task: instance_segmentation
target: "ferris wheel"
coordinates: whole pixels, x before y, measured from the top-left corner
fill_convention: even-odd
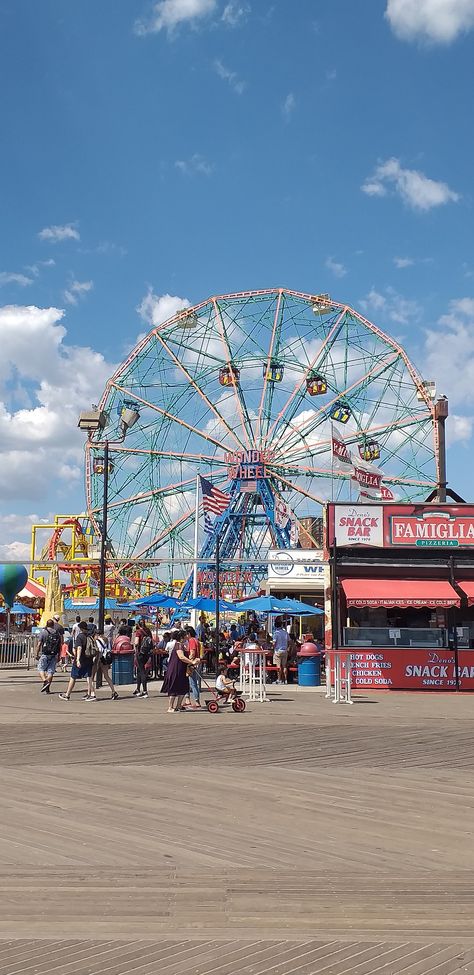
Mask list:
[[[357,501],[362,486],[354,471],[367,471],[378,488],[375,496],[404,500],[425,499],[438,480],[434,408],[428,389],[400,345],[353,309],[325,295],[309,295],[281,288],[214,297],[184,309],[146,334],[109,381],[99,406],[108,420],[104,430],[93,435],[86,449],[86,486],[89,517],[100,534],[104,478],[100,463],[105,438],[109,441],[108,537],[111,557],[136,563],[156,558],[170,565],[159,577],[167,583],[178,575],[186,580],[192,559],[197,474],[229,495],[229,507],[216,518],[212,532],[201,536],[200,554],[211,562],[219,536],[221,557],[250,567],[262,563],[269,548],[311,544],[310,520],[328,500]],[[140,417],[123,441],[116,436],[120,414],[131,407]]]

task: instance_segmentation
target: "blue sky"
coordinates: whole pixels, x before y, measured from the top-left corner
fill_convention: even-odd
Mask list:
[[[151,309],[168,308],[164,294],[197,302],[213,294],[279,285],[313,293],[326,292],[349,303],[402,342],[425,378],[435,378],[451,402],[449,474],[453,487],[470,498],[474,372],[474,284],[471,96],[473,80],[474,0],[328,0],[163,0],[114,0],[5,0],[0,13],[2,104],[0,287],[0,335],[4,352],[0,373],[0,432],[3,445],[0,555],[24,555],[29,520],[83,507],[81,442],[75,430],[76,413],[100,396],[106,378],[142,332]]]

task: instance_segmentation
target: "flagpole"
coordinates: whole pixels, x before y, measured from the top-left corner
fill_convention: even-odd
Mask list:
[[[219,532],[217,532],[216,541],[215,572],[215,585],[216,601],[215,606],[216,628],[216,677],[218,676],[219,670],[219,659],[220,641],[219,637],[220,631],[220,609],[219,605],[220,595],[220,539]]]
[[[199,536],[199,475],[196,475],[196,482],[195,509],[194,540],[194,553],[193,576],[193,599],[197,598],[198,594],[198,572]],[[197,627],[198,611],[194,608],[191,613],[191,625],[196,629]]]
[[[331,425],[331,501],[334,502],[334,430],[332,422]]]

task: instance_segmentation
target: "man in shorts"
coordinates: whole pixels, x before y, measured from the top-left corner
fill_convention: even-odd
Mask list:
[[[73,689],[77,679],[87,678],[87,692],[85,696],[85,701],[95,701],[96,699],[93,687],[92,673],[94,661],[94,656],[89,653],[91,644],[89,643],[94,639],[88,633],[88,626],[86,621],[81,621],[78,625],[78,633],[74,641],[74,660],[71,669],[71,675],[66,692],[67,693],[58,695],[61,700],[69,701]]]
[[[41,631],[37,645],[37,654],[38,664],[37,668],[42,682],[41,693],[50,693],[50,687],[53,679],[60,653],[62,641],[60,633],[56,630],[53,619],[49,619],[46,624],[46,628]]]
[[[288,654],[289,636],[281,618],[277,617],[275,621],[273,657],[273,664],[278,667],[277,684],[286,684],[288,681]]]

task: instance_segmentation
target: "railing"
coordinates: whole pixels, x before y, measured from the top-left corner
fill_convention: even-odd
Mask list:
[[[0,635],[0,669],[29,669],[33,666],[34,660],[34,649],[38,638],[28,634],[13,634],[7,639],[5,635]]]

